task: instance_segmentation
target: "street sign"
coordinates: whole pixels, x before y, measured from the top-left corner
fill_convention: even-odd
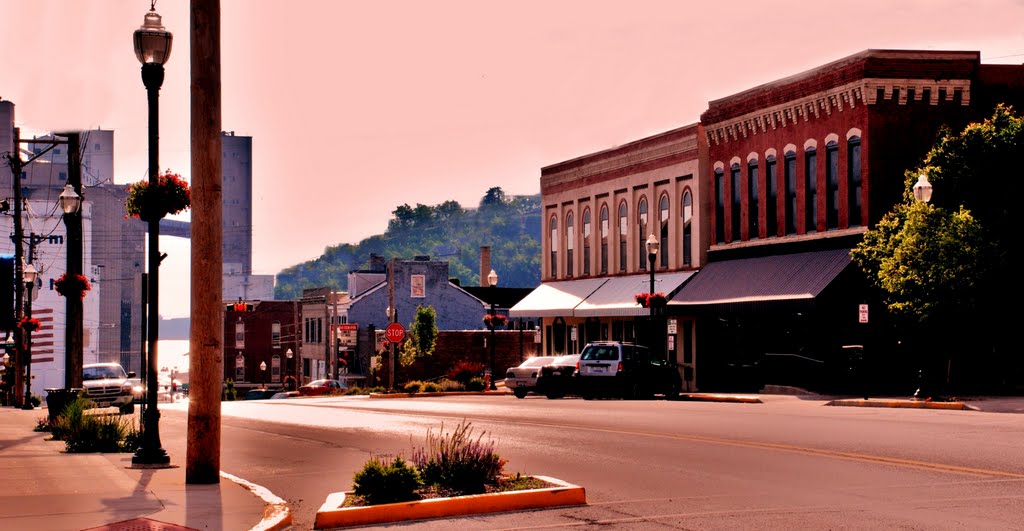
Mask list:
[[[388,325],[385,331],[385,336],[388,341],[395,343],[399,343],[404,339],[406,332],[403,326],[399,323],[393,323]]]
[[[667,333],[671,335],[673,334],[677,334],[677,319],[669,319],[667,322]]]
[[[859,323],[869,323],[868,312],[868,304],[860,304],[858,313],[860,314],[858,319]]]

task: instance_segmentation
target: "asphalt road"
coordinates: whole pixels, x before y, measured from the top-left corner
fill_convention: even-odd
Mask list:
[[[505,471],[552,476],[587,488],[588,506],[401,524],[390,528],[436,530],[467,529],[1024,529],[1024,416],[970,411],[829,407],[822,401],[785,396],[763,396],[764,404],[653,401],[515,399],[511,395],[400,399],[349,397],[223,403],[222,470],[266,487],[292,504],[296,529],[311,529],[315,513],[328,493],[350,489],[352,476],[372,454],[409,454],[413,445],[422,445],[428,429],[449,429],[465,419],[495,442],[498,453],[509,461]],[[187,404],[162,404],[161,437],[173,461],[184,466]]]

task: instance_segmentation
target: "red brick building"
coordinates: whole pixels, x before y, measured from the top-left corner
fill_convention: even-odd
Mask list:
[[[228,305],[224,317],[224,381],[231,379],[240,391],[265,386],[272,387],[283,387],[287,376],[295,376],[299,357],[301,338],[296,332],[297,324],[302,322],[298,303],[294,301],[240,301]],[[290,350],[293,357],[287,356]]]

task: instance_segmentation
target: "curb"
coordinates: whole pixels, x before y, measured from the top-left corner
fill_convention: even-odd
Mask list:
[[[734,395],[707,393],[683,393],[679,395],[679,400],[700,401],[723,402],[742,403],[763,403],[761,399],[755,395]]]
[[[220,470],[221,476],[234,482],[245,488],[264,501],[265,505],[262,520],[248,531],[280,531],[288,528],[292,523],[292,516],[287,502],[275,495],[266,488]]]
[[[508,395],[512,393],[500,390],[498,391],[462,391],[440,392],[395,393],[369,393],[369,398],[381,399],[396,398],[429,397],[457,396],[476,395]]]
[[[557,487],[423,500],[410,502],[358,507],[341,508],[346,492],[331,493],[316,514],[314,529],[323,529],[470,515],[544,508],[586,505],[585,488],[543,475],[533,477],[558,485]]]
[[[979,411],[977,407],[970,406],[962,402],[937,402],[918,400],[874,400],[852,399],[842,399],[831,401],[823,405],[830,406],[873,407],[906,408],[950,410],[962,410]]]

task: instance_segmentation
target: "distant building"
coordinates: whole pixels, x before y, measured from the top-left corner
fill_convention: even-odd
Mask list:
[[[231,379],[237,389],[242,391],[265,385],[269,387],[284,387],[287,377],[295,376],[301,362],[299,357],[300,339],[295,332],[300,313],[298,303],[294,301],[263,301],[241,301],[228,305],[224,315],[224,380]]]
[[[228,301],[240,298],[247,300],[259,299],[264,300],[273,299],[274,275],[254,275],[252,265],[252,137],[236,135],[234,131],[221,133],[222,147],[222,198],[223,214],[222,225],[223,277],[222,290],[224,300]]]

